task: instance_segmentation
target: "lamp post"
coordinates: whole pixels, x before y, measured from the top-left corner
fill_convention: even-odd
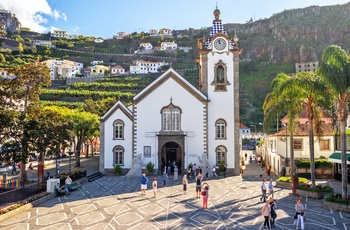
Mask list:
[[[262,133],[264,133],[264,124],[260,122],[259,125],[263,126],[262,127]]]
[[[256,125],[255,125],[251,125],[252,128],[254,126],[255,128],[255,134],[257,130],[256,129],[257,129]]]

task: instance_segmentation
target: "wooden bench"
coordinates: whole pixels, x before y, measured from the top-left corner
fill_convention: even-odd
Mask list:
[[[73,190],[77,189],[81,187],[81,184],[77,181],[73,182],[71,184],[71,190]]]

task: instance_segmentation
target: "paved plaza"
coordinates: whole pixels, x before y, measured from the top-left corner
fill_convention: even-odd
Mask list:
[[[205,180],[210,185],[208,209],[202,209],[202,199],[195,199],[195,183],[191,179],[187,193],[183,195],[181,181],[175,181],[170,177],[166,187],[162,186],[161,177],[156,178],[159,186],[157,196],[153,199],[153,193],[150,188],[152,177],[148,177],[149,181],[146,196],[140,194],[140,182],[139,178],[132,179],[124,177],[106,176],[95,181],[84,183],[81,189],[73,192],[69,195],[53,198],[28,211],[6,220],[0,224],[0,229],[4,230],[23,229],[29,230],[40,229],[109,229],[140,229],[144,230],[163,229],[262,229],[263,218],[261,214],[262,203],[260,201],[260,188],[261,180],[258,176],[258,166],[254,163],[247,166],[246,174],[239,176]],[[322,200],[302,198],[306,208],[306,216],[305,229],[350,229],[350,214],[337,212],[323,208]],[[297,197],[291,194],[289,189],[276,188],[275,196],[277,203],[277,216],[276,229],[296,229],[293,225],[294,205]]]

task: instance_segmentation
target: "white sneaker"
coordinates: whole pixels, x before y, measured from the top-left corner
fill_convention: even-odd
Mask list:
[[[296,220],[294,220],[293,225],[296,225]]]

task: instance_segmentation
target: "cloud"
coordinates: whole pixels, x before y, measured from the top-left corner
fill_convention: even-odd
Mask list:
[[[49,31],[49,27],[44,26],[48,21],[48,17],[52,17],[56,20],[62,19],[67,22],[67,17],[65,13],[60,12],[57,10],[51,8],[46,0],[0,0],[0,9],[10,10],[13,14],[14,13],[21,23],[23,27],[29,27],[32,31],[41,32],[45,32]]]

